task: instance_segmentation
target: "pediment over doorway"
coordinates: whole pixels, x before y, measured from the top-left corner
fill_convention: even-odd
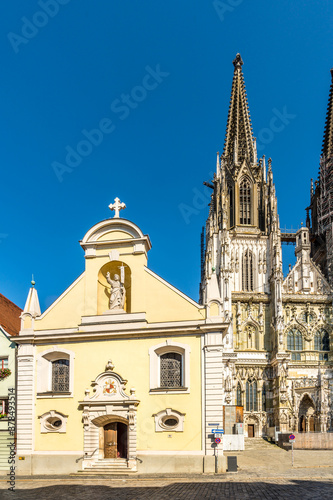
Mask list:
[[[114,367],[111,360],[108,360],[105,371],[99,374],[91,384],[93,388],[93,394],[90,396],[90,390],[85,390],[85,395],[84,402],[91,402],[112,401],[119,400],[123,402],[136,400],[134,387],[130,389],[130,395],[126,394],[125,390],[127,384],[127,380],[117,373],[113,371]]]

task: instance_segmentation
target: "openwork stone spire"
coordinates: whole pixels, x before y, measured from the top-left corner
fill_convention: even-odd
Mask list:
[[[328,105],[326,119],[324,137],[323,142],[322,153],[326,159],[333,157],[333,67],[331,70],[331,78],[332,78],[329,96],[329,100]]]
[[[224,147],[224,156],[236,164],[240,164],[246,157],[252,164],[255,160],[254,141],[252,132],[252,128],[247,98],[246,91],[242,69],[243,62],[239,53],[233,62],[234,66],[234,72],[229,110],[228,117],[226,135]]]

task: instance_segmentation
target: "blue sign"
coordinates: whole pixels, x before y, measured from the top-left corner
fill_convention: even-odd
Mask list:
[[[214,426],[212,427],[217,426],[220,424],[216,423],[208,423],[208,426]]]
[[[224,430],[222,429],[212,429],[212,433],[217,434],[224,434]]]
[[[289,434],[289,440],[293,441],[293,439],[294,441],[296,437],[294,436],[296,435],[291,434],[290,436]]]
[[[215,438],[215,442],[216,444],[220,444],[221,443],[221,439],[219,438]]]

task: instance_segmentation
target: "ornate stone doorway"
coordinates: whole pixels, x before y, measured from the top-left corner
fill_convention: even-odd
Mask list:
[[[104,431],[104,458],[118,459],[116,458],[126,459],[128,458],[127,453],[128,429],[127,425],[121,422],[114,422],[107,424],[103,427]]]
[[[127,467],[131,470],[136,470],[136,413],[139,402],[136,397],[134,388],[130,389],[130,396],[125,393],[126,380],[113,371],[113,363],[109,361],[104,372],[98,375],[92,385],[94,389],[93,395],[87,390],[84,400],[79,402],[82,412],[84,428],[84,449],[85,457],[82,463],[83,469],[89,468],[101,460],[114,459],[122,459],[127,461]]]

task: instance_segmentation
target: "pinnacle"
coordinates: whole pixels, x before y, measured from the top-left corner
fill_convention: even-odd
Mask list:
[[[242,65],[244,64],[240,54],[238,52],[233,62],[233,64],[235,68],[235,70],[239,68],[241,69]]]

